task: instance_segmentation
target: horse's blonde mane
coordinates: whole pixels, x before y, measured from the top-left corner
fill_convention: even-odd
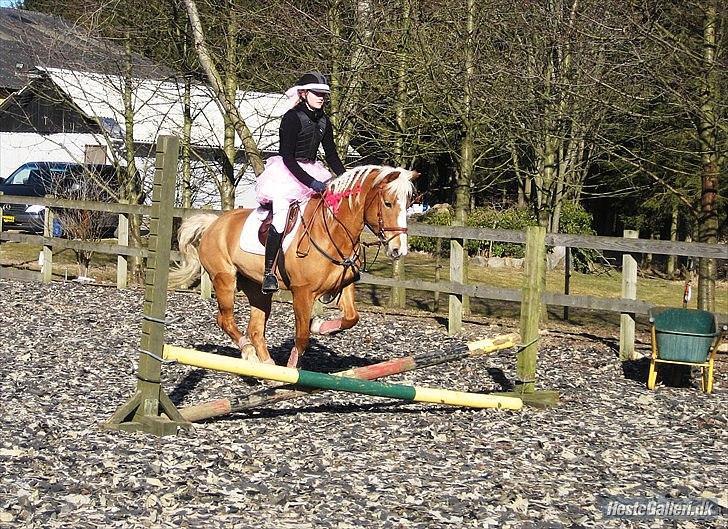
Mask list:
[[[397,172],[399,176],[388,183],[386,187],[388,191],[393,192],[404,206],[414,191],[414,186],[412,179],[414,171],[395,167],[375,165],[362,165],[348,170],[330,182],[329,186],[329,190],[334,193],[341,193],[352,190],[355,190],[358,185],[363,185],[366,180],[370,177],[375,170],[378,171],[371,185],[376,185],[386,178],[390,174]],[[354,198],[357,198],[358,193],[353,192],[348,195],[350,207]]]

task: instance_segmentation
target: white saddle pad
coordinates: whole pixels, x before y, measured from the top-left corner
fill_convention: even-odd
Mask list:
[[[260,226],[267,216],[269,210],[259,206],[257,209],[253,210],[246,220],[241,232],[240,241],[240,247],[243,251],[259,255],[264,255],[265,251],[265,247],[260,242],[258,236],[258,231]],[[286,236],[283,241],[282,247],[284,253],[292,242],[301,222],[301,217],[299,215],[293,228]],[[300,203],[301,211],[305,208],[306,203]]]

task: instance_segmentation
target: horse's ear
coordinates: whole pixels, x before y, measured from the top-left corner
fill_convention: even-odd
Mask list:
[[[400,177],[400,176],[403,171],[410,174],[410,181],[413,181],[420,176],[420,173],[414,170],[408,171],[403,169],[401,170],[397,170],[390,173],[385,177],[383,183],[388,183]]]
[[[382,185],[388,184],[396,179],[400,176],[400,172],[398,169],[397,171],[393,171],[387,174],[384,178],[382,182]]]

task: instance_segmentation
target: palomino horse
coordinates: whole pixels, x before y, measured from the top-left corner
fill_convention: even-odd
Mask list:
[[[354,302],[354,284],[361,266],[361,234],[366,224],[386,248],[386,254],[394,260],[407,254],[407,231],[406,208],[414,188],[411,181],[419,175],[414,171],[383,166],[359,166],[330,181],[323,196],[309,200],[292,243],[278,260],[277,274],[281,287],[292,292],[295,321],[295,343],[288,361],[288,367],[296,367],[309,342],[311,330],[311,317],[314,300],[323,295],[341,294],[338,304],[342,314],[340,319],[323,322],[315,331],[325,334],[354,327],[359,318]],[[218,303],[217,323],[241,350],[243,358],[273,364],[264,338],[265,328],[271,309],[271,295],[260,293],[264,262],[263,256],[245,252],[240,247],[241,230],[252,209],[237,209],[218,216],[211,214],[199,214],[184,220],[178,232],[179,247],[183,257],[182,265],[169,273],[171,286],[188,285],[199,276],[201,264],[211,277]],[[234,319],[234,296],[238,286],[243,290],[251,306],[247,337],[242,334]]]

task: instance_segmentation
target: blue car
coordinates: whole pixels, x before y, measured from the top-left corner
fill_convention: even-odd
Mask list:
[[[96,193],[91,197],[72,197],[74,190],[79,189],[81,183],[87,183],[95,178],[105,183],[112,189],[117,189],[118,183],[115,167],[108,165],[88,165],[65,162],[28,162],[18,168],[0,184],[0,192],[7,195],[40,197],[50,194],[64,198],[74,198],[92,200],[108,200],[108,193],[104,197],[104,192]],[[0,194],[0,206],[2,207],[3,229],[16,229],[33,233],[41,233],[43,229],[46,209],[42,206],[4,203]],[[109,215],[102,219],[105,228],[113,229],[116,225],[116,217]],[[62,231],[61,222],[55,222],[53,236],[60,236]]]

